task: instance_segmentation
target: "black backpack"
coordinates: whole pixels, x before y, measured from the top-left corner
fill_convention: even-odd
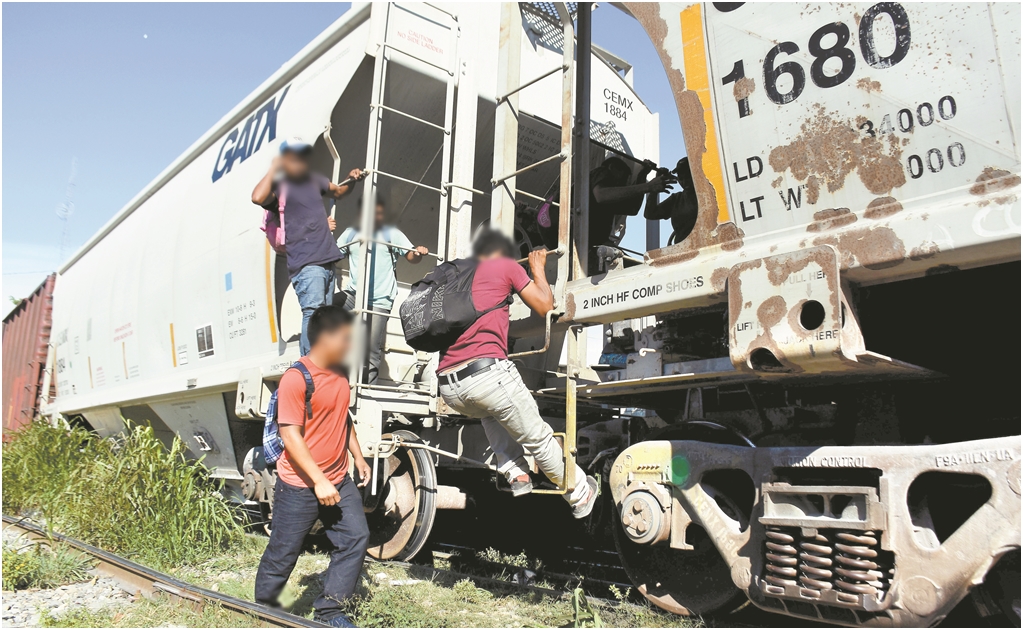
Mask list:
[[[472,287],[478,263],[475,258],[447,261],[439,265],[422,279],[411,286],[411,292],[400,308],[400,317],[406,341],[413,349],[429,352],[436,352],[448,349],[474,322],[487,313],[511,304],[513,300],[511,293],[507,299],[484,311],[479,311],[475,308],[472,297]]]

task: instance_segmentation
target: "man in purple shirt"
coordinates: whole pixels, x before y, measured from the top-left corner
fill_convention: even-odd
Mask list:
[[[310,348],[307,333],[309,319],[316,308],[332,302],[335,279],[334,264],[342,258],[332,233],[336,226],[334,219],[329,216],[323,201],[325,195],[339,199],[350,193],[365,174],[361,169],[353,169],[349,174],[352,183],[340,186],[333,183],[325,176],[311,171],[308,161],[314,147],[299,138],[291,138],[281,143],[279,156],[275,157],[269,170],[256,186],[251,197],[253,203],[271,211],[279,211],[280,199],[284,199],[284,226],[288,272],[303,313],[300,347],[302,357],[308,354]]]

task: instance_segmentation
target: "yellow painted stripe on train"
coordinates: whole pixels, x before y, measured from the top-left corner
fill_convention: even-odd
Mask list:
[[[170,335],[173,367],[178,367],[176,347],[175,340],[174,331],[174,327],[173,323],[170,323]]]
[[[266,296],[268,312],[268,318],[270,329],[270,334],[272,343],[277,343],[277,327],[275,319],[274,297],[273,290],[272,263],[271,249],[269,241],[264,241],[265,245],[265,270]]]
[[[719,147],[713,113],[710,89],[708,60],[703,25],[701,4],[694,4],[680,13],[686,88],[697,93],[703,108],[706,127],[705,152],[702,157],[702,165],[703,171],[714,189],[718,207],[718,223],[730,222],[730,215],[727,204],[724,179],[721,166]]]

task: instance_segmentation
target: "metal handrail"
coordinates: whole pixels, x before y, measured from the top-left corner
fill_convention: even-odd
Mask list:
[[[556,73],[560,71],[562,72],[568,69],[568,66],[564,65],[554,68],[521,85],[507,93],[497,98],[498,105],[512,95]]]
[[[384,42],[381,45],[382,50],[390,49],[403,54],[413,59],[446,73],[450,76],[454,76],[455,72],[439,65],[421,58],[411,53],[396,47],[394,45]]]
[[[550,348],[552,320],[555,315],[561,316],[559,315],[563,314],[552,309],[545,314],[545,342],[543,347],[539,349],[515,353],[507,355],[507,359],[511,359],[526,356],[544,353]]]
[[[564,153],[559,153],[517,170],[511,173],[495,179],[491,180],[492,185],[496,186],[506,180],[519,175],[523,173],[534,169],[544,164],[554,161],[564,161],[568,156]]]
[[[338,181],[340,173],[340,156],[334,144],[330,134],[331,130],[331,124],[328,122],[322,136],[333,162],[331,183],[335,183]]]
[[[451,17],[453,21],[458,22],[458,16],[432,3],[423,3],[424,5],[434,9]]]
[[[368,309],[362,309],[356,308],[351,312],[358,314],[370,314],[393,319],[400,319],[400,315],[396,315],[396,314]]]
[[[466,462],[478,467],[490,470],[496,470],[496,466],[491,465],[424,444],[411,442],[407,443],[399,436],[393,434],[389,440],[380,440],[373,444],[373,461],[370,490],[372,495],[376,496],[378,462],[381,456],[382,447],[386,445],[388,447],[384,452],[388,457],[400,447],[417,448],[456,460]]]
[[[442,126],[412,115],[392,107],[387,106],[380,103],[370,103],[370,109],[377,108],[382,109],[396,114],[434,128],[438,129],[446,134],[450,134],[450,130]]]
[[[442,196],[447,196],[447,193],[444,189],[427,185],[422,183],[411,180],[376,169],[365,169],[364,172],[376,174],[400,181],[437,192]]]
[[[550,256],[560,256],[565,252],[559,247],[552,250],[550,250],[546,253]],[[528,257],[516,260],[516,264],[522,264],[529,261]]]
[[[516,189],[514,192],[533,199],[544,202],[549,203],[552,205],[560,208],[560,204],[556,202],[520,189]]]
[[[448,182],[442,185],[446,187],[451,188],[456,188],[477,194],[487,196],[491,194],[460,184],[453,182]]]
[[[401,445],[410,448],[417,448],[448,457],[457,461],[461,461],[470,463],[478,467],[496,471],[496,466],[487,464],[483,462],[455,454],[438,448],[423,444],[409,443],[404,443]]]
[[[406,247],[382,240],[358,236],[350,242],[337,246],[341,250],[349,249],[352,245],[367,242],[378,244],[394,248],[405,252],[416,251],[415,249]],[[428,251],[425,255],[420,253],[421,256],[432,256],[443,262],[444,258],[436,253]]]

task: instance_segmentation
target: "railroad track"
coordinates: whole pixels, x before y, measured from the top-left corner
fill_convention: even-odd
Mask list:
[[[294,628],[305,627],[327,627],[317,622],[281,611],[271,609],[258,604],[229,596],[185,582],[90,545],[57,533],[49,532],[36,524],[26,520],[3,515],[4,528],[11,528],[34,540],[57,541],[88,555],[96,561],[96,571],[113,579],[125,590],[133,594],[138,593],[146,597],[165,595],[180,601],[185,605],[200,608],[207,604],[215,604],[236,614],[260,621],[270,627]]]
[[[501,574],[511,576],[519,584],[543,583],[581,585],[589,595],[604,599],[611,594],[610,587],[614,586],[623,593],[630,589],[635,589],[617,560],[617,553],[571,546],[562,548],[558,557],[542,553],[534,559],[540,562],[536,569],[505,562],[482,559],[479,555],[482,549],[466,545],[442,542],[432,542],[428,548],[434,554],[447,559],[454,566],[470,572],[474,569],[480,569],[489,574]],[[634,603],[643,602],[642,596],[636,593]],[[597,558],[588,560],[588,556]]]

